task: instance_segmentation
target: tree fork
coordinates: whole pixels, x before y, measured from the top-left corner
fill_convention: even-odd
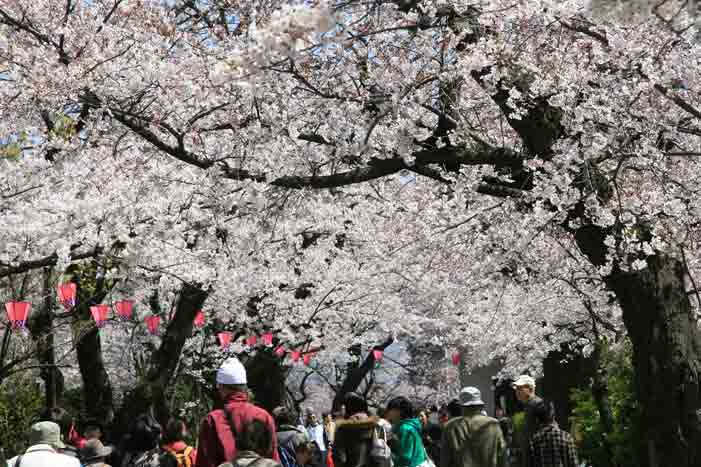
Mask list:
[[[184,283],[181,288],[174,316],[168,325],[160,346],[157,351],[152,354],[148,372],[146,378],[146,382],[157,419],[162,423],[166,423],[169,416],[167,402],[166,391],[173,376],[186,340],[192,335],[194,319],[197,313],[202,307],[209,293],[202,289],[199,284]]]
[[[368,373],[373,369],[376,362],[373,351],[370,351],[361,365],[349,372],[336,394],[333,401],[333,412],[338,411],[343,403],[345,395],[356,390]],[[374,346],[371,350],[379,350],[383,351],[394,342],[394,336],[389,336],[386,341],[381,344]]]

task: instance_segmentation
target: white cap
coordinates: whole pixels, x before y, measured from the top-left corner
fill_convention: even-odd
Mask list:
[[[520,375],[512,384],[513,389],[514,388],[524,386],[528,386],[534,389],[535,389],[536,385],[535,379],[532,377],[528,375]]]
[[[217,371],[216,380],[217,384],[230,385],[247,385],[247,377],[245,368],[237,358],[233,357],[226,360]]]

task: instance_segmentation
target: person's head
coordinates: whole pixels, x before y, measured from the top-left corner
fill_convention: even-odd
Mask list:
[[[183,419],[175,418],[171,418],[167,423],[165,429],[163,433],[162,441],[166,444],[168,444],[185,440],[188,434],[187,427]]]
[[[100,440],[95,438],[88,440],[85,445],[80,451],[80,455],[83,465],[94,465],[103,464],[105,460],[112,452],[112,448],[104,446]]]
[[[273,417],[277,427],[285,425],[295,425],[295,416],[288,408],[281,406],[275,408],[272,412]]]
[[[348,417],[361,413],[367,413],[368,407],[366,400],[360,395],[356,393],[352,392],[346,395],[344,404],[345,410],[345,416]]]
[[[272,454],[272,434],[265,423],[257,419],[252,420],[243,426],[242,431],[237,439],[237,448],[243,451],[252,451],[263,457],[270,457]]]
[[[451,418],[460,417],[462,414],[462,407],[459,400],[457,399],[452,399],[448,404],[446,410],[447,408],[448,416]]]
[[[315,413],[308,413],[307,418],[307,423],[310,425],[314,426],[318,424],[318,419]]]
[[[61,431],[59,425],[50,421],[42,421],[32,425],[30,429],[29,440],[30,446],[41,444],[46,444],[57,450],[65,449],[66,445],[62,442],[61,435]]]
[[[61,408],[56,407],[44,410],[40,416],[40,421],[50,421],[59,425],[63,441],[64,440],[68,440],[73,422],[68,412]]]
[[[83,431],[83,436],[86,440],[97,439],[101,439],[103,435],[102,425],[95,421],[91,421],[86,423]]]
[[[522,375],[517,378],[512,385],[515,391],[516,398],[521,402],[527,402],[535,396],[535,390],[536,386],[534,378],[528,375]]]
[[[501,407],[497,406],[495,410],[495,414],[496,418],[502,418],[505,416],[505,412],[504,411]]]
[[[130,426],[126,441],[128,451],[139,452],[148,451],[157,447],[162,433],[162,426],[149,414],[143,414],[136,417]]]
[[[324,423],[328,424],[333,422],[333,418],[331,413],[325,413],[323,416]]]
[[[225,400],[233,393],[248,393],[247,380],[247,376],[245,368],[237,358],[233,357],[224,362],[220,367],[217,372],[216,378],[217,388],[220,396]]]
[[[439,410],[438,418],[438,422],[440,425],[444,425],[450,420],[450,416],[447,407],[444,407]]]
[[[396,397],[389,402],[385,414],[385,418],[392,423],[395,423],[401,420],[408,419],[416,417],[416,412],[412,403],[406,397]]]
[[[460,391],[459,398],[459,402],[462,407],[462,412],[466,413],[484,410],[485,403],[481,400],[481,392],[478,388],[474,387],[465,387]]]
[[[532,413],[535,419],[539,426],[550,425],[555,421],[555,413],[554,406],[551,401],[544,400],[534,405],[532,409]]]

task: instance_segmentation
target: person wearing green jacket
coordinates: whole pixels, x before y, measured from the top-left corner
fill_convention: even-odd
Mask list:
[[[386,419],[392,422],[394,439],[390,446],[391,447],[394,467],[418,467],[427,462],[426,452],[422,440],[422,426],[420,421],[417,417],[416,411],[411,402],[407,399],[403,397],[397,397],[389,402],[386,413]]]
[[[480,390],[475,387],[464,387],[459,394],[463,416],[451,419],[444,429],[442,444],[440,467],[506,467],[506,446],[498,420],[487,416],[483,414],[485,404],[482,400]]]

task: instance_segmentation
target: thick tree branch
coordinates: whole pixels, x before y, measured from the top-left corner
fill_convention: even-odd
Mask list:
[[[369,371],[373,369],[376,363],[374,354],[371,350],[361,365],[349,372],[335,396],[333,403],[333,411],[337,411],[343,402],[345,395],[356,390],[363,380]],[[384,342],[373,347],[372,350],[379,350],[383,351],[394,342],[394,336],[389,336]]]
[[[0,278],[6,277],[13,274],[19,274],[33,270],[56,265],[59,256],[55,253],[53,254],[39,259],[27,261],[14,265],[0,264]],[[103,247],[97,246],[89,250],[81,253],[71,254],[71,260],[74,261],[86,259],[95,257],[102,253]],[[79,247],[78,244],[72,248],[72,252]]]

